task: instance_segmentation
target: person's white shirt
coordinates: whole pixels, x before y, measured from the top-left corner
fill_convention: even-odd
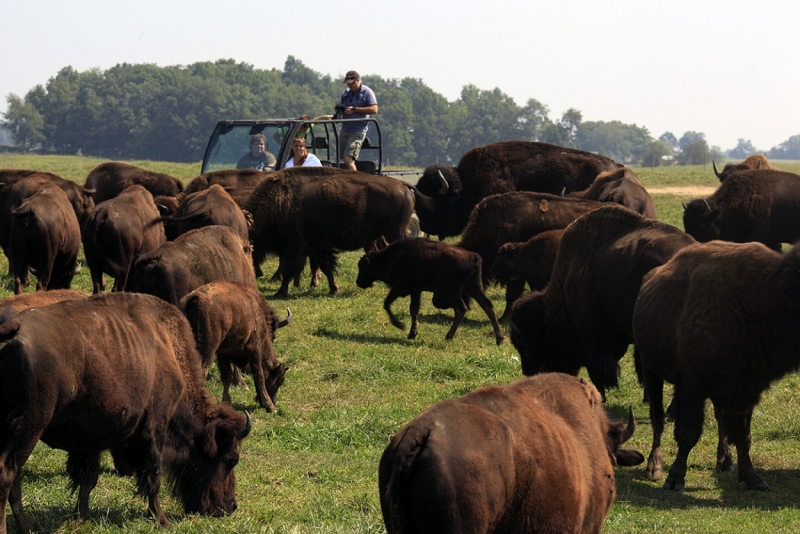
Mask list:
[[[306,159],[302,166],[315,167],[322,166],[321,161],[313,154],[308,154]],[[294,166],[294,161],[292,157],[287,160],[284,168],[290,168]]]

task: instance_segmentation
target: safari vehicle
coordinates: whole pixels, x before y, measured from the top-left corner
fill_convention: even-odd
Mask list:
[[[394,177],[412,184],[416,183],[422,172],[418,170],[384,171],[383,166],[384,156],[381,130],[378,121],[373,118],[367,119],[316,119],[312,120],[292,119],[234,120],[219,121],[211,134],[202,162],[201,174],[213,171],[234,168],[241,156],[250,151],[250,136],[261,133],[267,140],[267,150],[273,154],[276,159],[275,170],[282,170],[292,154],[291,149],[292,142],[302,125],[310,124],[306,137],[307,150],[318,157],[324,166],[340,167],[343,165],[338,142],[342,126],[345,122],[360,122],[365,121],[369,123],[368,133],[356,164],[357,170],[367,173]],[[413,214],[409,230],[411,236],[421,235],[417,215]]]

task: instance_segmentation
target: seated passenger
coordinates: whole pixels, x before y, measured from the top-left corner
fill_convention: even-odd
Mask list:
[[[273,135],[273,139],[279,146],[282,145],[284,136],[291,130],[291,126],[282,126],[276,130]],[[305,138],[313,124],[311,123],[304,123],[299,127],[295,137],[300,137]],[[302,114],[296,119],[301,120],[312,120],[310,116],[306,114]]]
[[[306,166],[310,167],[317,166],[322,166],[321,161],[313,154],[308,153],[306,146],[306,140],[301,137],[296,137],[293,141],[292,147],[291,147],[293,155],[287,161],[285,167],[286,168],[297,166]]]
[[[256,134],[251,137],[250,144],[251,151],[243,155],[238,161],[236,167],[238,169],[254,169],[262,171],[275,171],[276,160],[275,156],[267,150],[267,141],[265,136],[261,134]]]

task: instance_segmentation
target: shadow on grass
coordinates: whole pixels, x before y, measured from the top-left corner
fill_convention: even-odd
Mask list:
[[[89,507],[89,518],[85,523],[93,529],[109,526],[124,530],[133,520],[144,519],[152,520],[146,502],[142,499],[132,497],[131,502],[120,507],[109,508],[105,506],[101,499],[94,499],[98,507]],[[77,497],[74,499],[57,506],[51,506],[43,510],[29,505],[25,507],[25,513],[33,524],[36,531],[48,532],[63,531],[76,531],[87,530],[73,513]],[[9,508],[7,517],[8,521],[16,526]],[[170,521],[180,521],[183,516],[173,517],[167,514]]]
[[[319,328],[314,333],[314,335],[330,339],[361,343],[369,343],[389,345],[408,346],[414,345],[415,341],[407,339],[408,330],[395,329],[399,337],[385,337],[372,335],[352,334],[347,334],[325,328]]]

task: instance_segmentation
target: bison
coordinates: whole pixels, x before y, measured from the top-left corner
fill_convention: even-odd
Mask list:
[[[631,409],[628,426],[608,421],[597,388],[584,379],[553,373],[523,379],[504,386],[486,386],[459,398],[442,401],[423,411],[394,436],[381,457],[378,472],[381,508],[388,534],[462,532],[478,534],[507,532],[520,534],[581,532],[598,534],[616,495],[614,465],[633,466],[645,461],[640,452],[618,448],[634,433],[635,423]]]
[[[336,262],[335,252],[341,250],[372,249],[376,240],[392,242],[404,237],[414,208],[414,195],[412,190],[400,180],[353,171],[326,167],[296,167],[268,174],[256,188],[244,207],[252,216],[251,237],[254,249],[253,254],[256,264],[260,264],[269,252],[280,257],[282,283],[274,297],[287,297],[289,282],[303,269],[307,255],[315,258],[328,280],[330,294],[336,294],[339,290],[334,278]]]
[[[128,281],[135,259],[140,255],[153,251],[163,244],[166,240],[163,226],[149,224],[159,214],[150,192],[140,185],[133,185],[115,197],[97,204],[81,228],[82,239],[86,261],[91,273],[94,294],[105,290],[103,274],[108,274],[115,279],[112,291],[122,291],[128,288]]]
[[[87,298],[91,295],[79,291],[69,290],[54,290],[20,294],[0,300],[0,324],[4,323],[25,309],[30,308],[44,307],[61,301]]]
[[[217,280],[226,280],[256,287],[256,283],[253,269],[252,252],[251,246],[237,233],[229,227],[216,225],[192,230],[180,236],[174,241],[164,243],[157,249],[141,256],[135,262],[133,271],[135,291],[155,295],[175,305],[187,294],[201,286]]]
[[[37,290],[56,289],[69,289],[74,276],[80,269],[77,259],[81,241],[79,224],[66,193],[56,185],[49,184],[21,202],[11,213],[12,217],[9,248],[15,283],[14,294],[22,294],[24,286],[28,283],[28,268],[38,277]]]
[[[94,202],[98,203],[115,197],[132,185],[141,185],[154,196],[177,196],[184,188],[181,181],[167,174],[155,172],[119,162],[108,162],[97,165],[89,172],[85,184],[86,188],[95,190],[94,195]]]
[[[222,398],[224,402],[231,402],[229,391],[232,380],[231,363],[242,369],[249,367],[253,375],[256,392],[256,400],[260,406],[269,412],[274,412],[278,389],[282,384],[288,367],[276,359],[273,344],[276,330],[287,325],[291,319],[291,311],[285,320],[279,321],[274,310],[256,288],[228,281],[216,281],[202,286],[183,297],[180,302],[180,307],[189,320],[196,338],[203,369],[207,373],[215,354],[224,388]]]
[[[421,302],[421,291],[429,291],[438,293],[455,312],[454,321],[445,339],[451,341],[468,308],[462,297],[462,293],[476,300],[487,315],[492,324],[497,344],[501,344],[504,339],[491,302],[485,295],[481,278],[481,259],[479,255],[446,243],[431,241],[425,238],[407,238],[394,242],[382,250],[368,252],[359,260],[357,285],[362,288],[371,287],[376,280],[384,281],[391,289],[384,301],[384,307],[393,325],[401,330],[406,327],[392,314],[391,305],[398,297],[411,296],[410,313],[412,323],[408,338],[413,339],[418,335],[418,314]]]
[[[434,210],[418,211],[422,231],[444,238],[460,234],[466,225],[472,209],[484,198],[494,194],[516,191],[531,191],[549,193],[557,195],[586,189],[600,172],[617,170],[623,166],[605,157],[582,151],[539,142],[505,141],[472,148],[464,154],[456,167],[434,164],[427,166],[416,187],[424,195],[434,198]]]
[[[216,184],[222,187],[242,206],[253,189],[267,176],[264,172],[251,169],[226,169],[202,174],[191,180],[185,189],[184,194],[188,195],[194,193],[205,190]]]
[[[479,254],[485,265],[491,267],[501,246],[513,242],[523,242],[544,231],[564,228],[580,216],[608,204],[592,200],[565,198],[545,193],[523,192],[514,192],[489,196],[476,206],[463,233],[459,246]],[[523,293],[525,281],[521,280],[511,280],[507,282],[506,300],[507,304],[512,303]],[[483,273],[483,284],[488,284],[490,280],[488,270]],[[504,319],[510,315],[510,306],[507,305],[502,317]]]
[[[170,475],[173,492],[182,503],[185,512],[219,516],[232,513],[236,508],[234,468],[239,460],[238,444],[249,433],[250,421],[225,404],[215,404],[203,384],[202,370],[189,323],[177,308],[152,296],[127,293],[112,293],[26,310],[0,326],[0,451],[0,533],[6,533],[5,504],[10,503],[19,531],[27,534],[34,528],[23,509],[21,491],[21,470],[38,441],[68,452],[66,469],[74,489],[78,490],[76,512],[83,521],[89,518],[89,495],[99,479],[101,452],[108,449],[136,473],[138,491],[148,497],[150,512],[164,528],[170,524],[160,505],[159,490],[163,469]]]
[[[249,240],[248,223],[242,210],[222,186],[214,184],[207,189],[185,195],[175,211],[171,215],[154,219],[151,224],[163,223],[168,240],[173,241],[179,236],[193,229],[214,225],[222,225],[230,227],[240,234],[245,241]]]
[[[770,164],[766,157],[763,155],[751,155],[739,164],[726,164],[721,173],[717,170],[715,162],[712,159],[712,164],[714,171],[720,182],[724,182],[732,173],[744,170],[755,170],[759,169],[772,170],[779,170],[778,168]]]
[[[750,427],[753,410],[770,384],[800,367],[800,243],[783,255],[757,243],[738,244],[715,241],[687,248],[645,278],[634,307],[632,322],[634,339],[640,355],[646,390],[650,398],[650,417],[653,429],[653,443],[647,466],[647,475],[652,481],[662,478],[661,436],[664,428],[662,389],[665,380],[675,385],[675,437],[679,450],[664,485],[665,489],[680,490],[684,489],[688,455],[703,431],[705,399],[712,399],[721,437],[717,452],[717,471],[733,470],[728,441],[736,446],[738,458],[738,480],[745,483],[748,489],[767,490],[767,486],[755,471],[749,454],[751,443]]]
[[[800,176],[787,172],[772,170],[751,170],[732,173],[709,198],[693,200],[684,207],[683,221],[686,232],[702,243],[717,239],[735,242],[757,241],[777,251],[781,251],[781,243],[793,243],[800,240]]]
[[[510,315],[513,304],[522,294],[522,289],[519,282],[527,283],[532,292],[544,289],[550,278],[561,238],[564,229],[547,231],[536,235],[525,242],[506,243],[499,248],[494,261],[490,267],[488,277],[505,284],[510,288],[520,288],[520,292],[507,291],[506,312]]]
[[[612,171],[607,171],[600,173],[586,190],[573,192],[568,197],[583,198],[605,202],[613,202],[624,206],[648,218],[658,219],[652,198],[633,172],[626,167]]]
[[[650,270],[664,263],[681,249],[695,243],[693,239],[671,225],[649,219],[620,206],[608,205],[581,217],[567,227],[563,234],[550,281],[544,291],[531,293],[514,303],[511,316],[511,341],[520,353],[523,374],[530,375],[541,372],[556,371],[575,375],[585,366],[592,381],[602,393],[618,384],[619,367],[617,362],[626,352],[633,339],[631,324],[634,303],[643,277]]]

